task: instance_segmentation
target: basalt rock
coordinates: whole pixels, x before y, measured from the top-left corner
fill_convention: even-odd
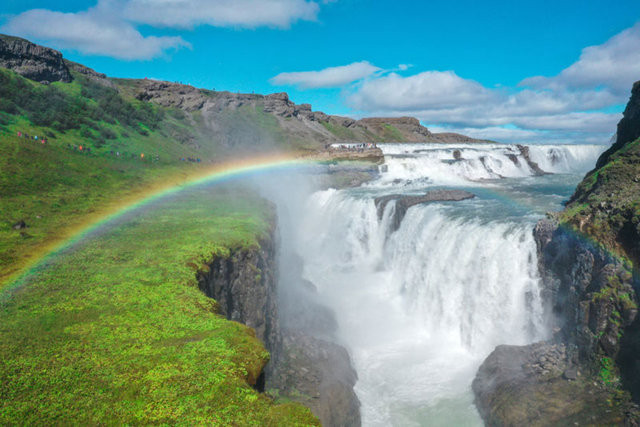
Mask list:
[[[623,114],[623,118],[619,122],[617,127],[616,140],[612,146],[601,155],[596,164],[596,169],[605,166],[612,155],[618,151],[626,144],[640,138],[640,80],[633,85],[631,96]]]
[[[271,360],[256,385],[257,390],[269,392],[278,397],[297,401],[308,406],[325,426],[360,426],[359,401],[353,390],[357,377],[348,353],[344,348],[333,341],[333,335],[337,327],[334,315],[329,309],[313,300],[314,285],[301,280],[298,291],[289,295],[294,301],[287,300],[278,293],[278,279],[276,245],[276,230],[274,225],[268,237],[264,238],[256,248],[231,250],[228,254],[216,256],[199,270],[199,288],[207,295],[215,299],[220,313],[229,319],[240,322],[252,327],[271,355]],[[281,305],[290,307],[284,314]]]
[[[62,57],[61,53],[53,49],[34,44],[24,39],[0,34],[0,66],[11,70],[27,78],[38,82],[45,83],[60,81],[69,83],[73,80],[70,72]]]
[[[548,173],[541,169],[538,164],[531,159],[530,154],[530,150],[528,146],[518,144],[517,147],[523,157],[536,176],[546,175]]]
[[[578,364],[575,348],[567,347],[563,344],[537,343],[526,346],[498,346],[482,364],[472,385],[475,396],[475,403],[482,417],[488,426],[512,426],[529,425],[536,426],[559,425],[637,425],[636,409],[623,394],[617,395],[611,392],[611,388],[580,368]]]
[[[377,209],[378,218],[382,220],[386,207],[390,202],[395,201],[395,204],[390,226],[392,232],[398,229],[408,209],[412,206],[419,204],[434,202],[455,201],[459,201],[474,198],[475,194],[461,190],[432,190],[420,196],[411,196],[399,194],[388,195],[375,198],[374,202]]]

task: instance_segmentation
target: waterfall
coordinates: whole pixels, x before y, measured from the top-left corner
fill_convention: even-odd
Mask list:
[[[405,184],[423,184],[457,185],[486,180],[505,178],[518,178],[532,176],[535,172],[521,152],[520,146],[507,144],[446,144],[383,144],[382,148],[386,159],[385,172],[382,178],[376,185],[397,185],[401,180]],[[556,174],[579,172],[594,166],[597,158],[607,148],[602,145],[528,145],[530,160],[537,163],[543,171]]]
[[[360,380],[356,388],[363,405],[362,414],[365,425],[405,424],[412,419],[418,424],[439,409],[439,403],[448,399],[462,399],[468,420],[477,421],[468,387],[478,364],[498,343],[523,344],[543,337],[542,314],[536,264],[536,253],[530,227],[505,223],[450,218],[445,207],[436,205],[415,207],[409,210],[399,229],[386,239],[390,206],[382,220],[378,220],[373,200],[351,197],[343,192],[329,190],[314,194],[308,202],[299,249],[305,259],[305,274],[337,313],[343,339],[351,349]]]
[[[470,384],[481,361],[499,344],[526,344],[547,337],[532,227],[546,209],[559,209],[561,200],[569,196],[584,171],[592,167],[604,146],[530,146],[528,151],[513,145],[384,144],[386,161],[379,179],[355,189],[317,191],[309,196],[298,213],[292,245],[303,261],[303,276],[316,286],[319,298],[336,312],[341,342],[349,349],[359,378],[355,389],[362,404],[362,419],[365,426],[410,425],[482,425],[474,405]],[[384,194],[417,194],[445,185],[474,192],[479,196],[470,200],[410,206],[398,229],[391,226],[396,203],[388,203],[380,218],[373,200]],[[539,176],[529,162],[536,162],[543,171],[558,174]]]

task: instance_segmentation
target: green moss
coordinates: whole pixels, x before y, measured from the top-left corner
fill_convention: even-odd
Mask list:
[[[352,130],[345,127],[336,125],[328,121],[325,122],[321,122],[322,126],[338,138],[345,141],[353,141],[357,140],[355,133]]]
[[[382,127],[382,137],[384,141],[391,142],[400,142],[405,140],[402,134],[395,126],[388,124],[384,124]]]
[[[193,265],[200,265],[213,254],[228,252],[229,248],[255,247],[270,227],[271,208],[259,199],[234,189],[228,192],[202,189],[187,191],[175,198],[131,215],[115,227],[99,231],[73,249],[57,255],[27,278],[0,306],[0,397],[0,424],[138,424],[307,425],[318,423],[308,410],[298,405],[275,405],[271,399],[254,391],[248,383],[256,380],[269,356],[250,329],[215,314],[216,304],[198,289]]]
[[[617,375],[615,369],[615,364],[612,358],[608,357],[601,357],[600,362],[599,379],[604,383],[610,386],[615,384],[618,380]]]

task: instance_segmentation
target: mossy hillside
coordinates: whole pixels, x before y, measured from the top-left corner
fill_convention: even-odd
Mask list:
[[[405,139],[399,129],[392,125],[388,124],[384,124],[381,129],[382,133],[381,137],[383,142],[399,142]]]
[[[569,204],[559,217],[561,223],[571,226],[588,235],[607,249],[622,258],[637,262],[638,256],[634,236],[639,236],[640,218],[640,139],[626,145],[611,156],[608,162],[602,167],[589,173],[579,185]]]
[[[180,110],[160,107],[151,103],[139,101],[122,93],[110,80],[96,81],[76,72],[72,83],[58,82],[45,86],[22,77],[7,69],[0,69],[0,130],[25,133],[47,137],[49,144],[59,146],[80,145],[91,150],[94,155],[113,156],[112,151],[131,157],[146,153],[148,157],[157,155],[161,163],[174,163],[185,157],[209,159],[219,153],[220,147],[206,135],[203,129],[195,127]]]
[[[0,69],[0,284],[56,243],[69,237],[74,230],[99,218],[103,212],[148,193],[155,187],[182,182],[199,173],[207,164],[225,160],[226,153],[220,142],[205,136],[204,127],[181,111],[138,101],[106,80],[96,81],[76,72],[72,83],[54,83],[47,86],[28,80],[6,69]],[[25,221],[27,228],[18,231],[12,228],[19,221]],[[181,158],[202,158],[202,163],[183,162]],[[18,132],[30,134],[31,138],[17,137]],[[47,139],[47,145],[40,144],[43,137]]]
[[[41,255],[46,246],[68,237],[70,231],[100,216],[101,212],[128,199],[135,199],[137,194],[143,194],[156,184],[182,180],[199,169],[197,165],[172,164],[158,164],[137,159],[120,159],[89,155],[61,146],[50,144],[45,145],[0,131],[0,280],[4,280],[24,266],[28,260]],[[17,230],[12,227],[19,221],[24,221],[28,228]]]
[[[25,280],[0,307],[0,424],[128,424],[313,425],[318,423],[307,409],[295,404],[275,405],[271,399],[256,392],[248,383],[255,381],[269,356],[250,329],[215,314],[216,304],[198,289],[195,268],[199,268],[214,254],[224,255],[230,248],[255,248],[271,227],[271,206],[253,196],[234,189],[227,192],[200,189],[187,191],[178,198],[130,214],[114,227],[98,231],[76,247],[54,257]]]

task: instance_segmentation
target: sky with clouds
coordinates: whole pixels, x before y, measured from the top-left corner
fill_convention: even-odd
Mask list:
[[[146,77],[181,82],[211,89],[263,93],[287,91],[296,103],[312,103],[316,110],[351,116],[415,116],[434,131],[454,131],[507,142],[575,142],[608,143],[627,100],[632,83],[640,79],[640,4],[637,0],[527,1],[426,0],[422,1],[376,0],[108,0],[80,1],[4,0],[0,8],[0,32],[20,36],[62,50],[66,57],[116,77]]]

